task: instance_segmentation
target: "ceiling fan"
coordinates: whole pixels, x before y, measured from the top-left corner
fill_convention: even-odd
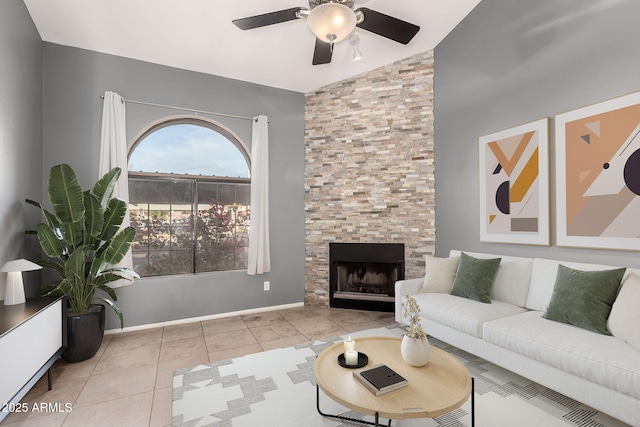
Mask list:
[[[366,8],[353,9],[356,0],[309,0],[309,8],[297,7],[234,20],[232,22],[242,30],[247,30],[299,19],[307,19],[307,24],[316,37],[313,65],[326,64],[331,62],[333,45],[349,36],[356,27],[363,29],[405,45],[409,43],[421,28],[418,26],[391,16]]]

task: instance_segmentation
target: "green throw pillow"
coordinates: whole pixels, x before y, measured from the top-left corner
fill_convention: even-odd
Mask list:
[[[460,260],[451,292],[451,295],[472,299],[484,303],[491,303],[490,292],[498,269],[502,258],[484,259],[480,259],[469,256],[463,252],[461,255]]]
[[[622,268],[602,271],[584,271],[572,269],[559,264],[553,292],[550,302],[543,317],[550,320],[566,323],[606,335],[612,335],[607,329],[607,320],[610,314],[612,306],[616,298],[620,283],[626,269]]]

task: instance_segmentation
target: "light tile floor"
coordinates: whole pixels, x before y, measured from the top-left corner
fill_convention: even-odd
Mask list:
[[[11,413],[0,425],[4,427],[15,426],[51,427],[122,426],[162,427],[171,425],[171,410],[172,378],[174,370],[249,354],[382,326],[394,323],[393,313],[386,313],[319,307],[301,307],[181,324],[137,331],[106,335],[99,352],[89,360],[72,364],[59,360],[53,367],[53,390],[47,391],[46,374],[24,398],[22,403],[26,403],[27,411]]]

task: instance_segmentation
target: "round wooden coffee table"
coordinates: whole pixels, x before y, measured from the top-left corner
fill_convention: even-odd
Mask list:
[[[318,411],[321,415],[369,424],[378,425],[380,417],[389,419],[389,426],[392,419],[433,418],[450,412],[459,407],[472,395],[472,423],[473,421],[473,410],[472,379],[466,367],[454,357],[441,349],[431,346],[430,361],[426,366],[417,368],[409,365],[402,359],[400,352],[401,339],[394,337],[369,337],[356,339],[356,350],[367,355],[369,360],[367,366],[359,369],[366,369],[379,364],[385,364],[408,380],[408,386],[379,396],[374,394],[353,378],[354,369],[344,368],[337,363],[338,356],[343,353],[344,347],[342,342],[337,343],[322,352],[315,362],[314,371],[317,385],[329,398],[344,406],[360,413],[375,416],[375,423],[334,415],[324,414],[319,408],[319,391],[317,397]]]

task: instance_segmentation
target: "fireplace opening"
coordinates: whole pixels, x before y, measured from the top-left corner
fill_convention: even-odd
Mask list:
[[[335,293],[354,293],[358,294],[362,293],[367,294],[393,296],[394,292],[392,284],[397,280],[398,266],[394,264],[376,263],[361,263],[339,262],[337,266],[337,288]]]
[[[404,245],[388,243],[330,243],[330,306],[392,312],[394,307],[394,290],[396,281],[404,279]]]

